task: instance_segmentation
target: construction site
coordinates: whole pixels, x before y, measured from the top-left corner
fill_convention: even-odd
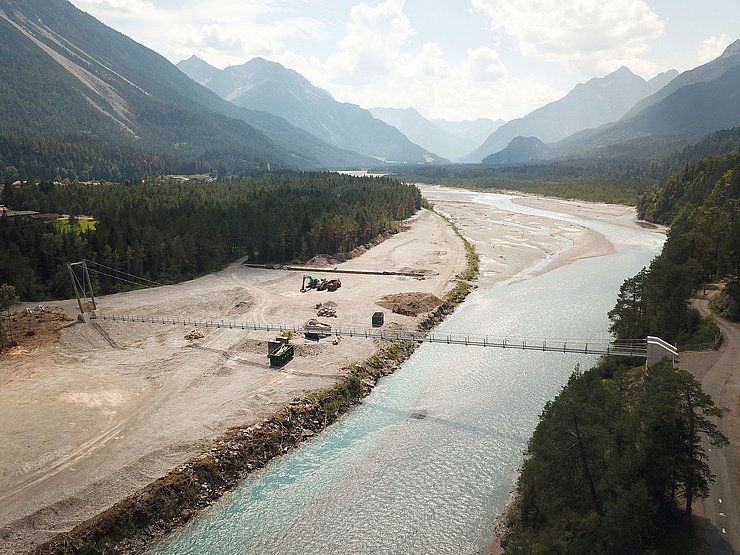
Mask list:
[[[311,261],[315,276],[309,284],[304,270],[250,267],[239,261],[220,272],[190,282],[96,298],[98,311],[152,317],[180,317],[312,325],[314,330],[303,334],[95,320],[79,321],[77,300],[25,307],[14,316],[18,346],[1,356],[0,423],[4,431],[0,444],[0,553],[17,553],[100,512],[205,449],[209,441],[231,427],[258,421],[306,392],[329,386],[352,364],[368,358],[378,348],[373,340],[329,336],[325,331],[333,326],[371,327],[374,312],[384,312],[384,329],[414,329],[419,316],[395,313],[378,305],[387,294],[400,294],[411,299],[427,293],[442,297],[466,265],[463,243],[442,218],[424,210],[406,223],[404,230],[356,258],[337,264],[330,260]]]

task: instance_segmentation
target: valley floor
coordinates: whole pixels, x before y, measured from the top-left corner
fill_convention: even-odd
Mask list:
[[[18,553],[91,517],[209,447],[209,442],[230,427],[247,425],[265,417],[306,391],[330,386],[348,364],[366,359],[377,349],[372,340],[343,338],[335,345],[330,337],[317,342],[293,336],[297,356],[283,368],[269,367],[266,344],[276,333],[221,329],[202,329],[204,338],[186,339],[192,327],[103,321],[93,324],[60,321],[61,333],[0,356],[0,549],[0,553]],[[107,296],[98,300],[99,311],[108,313],[299,325],[316,316],[316,303],[334,302],[338,317],[320,319],[340,328],[370,329],[372,313],[382,308],[376,303],[387,293],[427,292],[442,297],[465,266],[465,246],[442,218],[424,209],[408,221],[403,231],[337,268],[424,273],[425,279],[401,276],[341,274],[342,286],[337,292],[300,291],[303,272],[249,268],[237,263],[220,272],[182,284]],[[527,216],[480,205],[471,200],[476,193],[424,186],[420,187],[439,212],[449,216],[476,247],[481,257],[481,286],[545,272],[576,259],[608,253],[613,247],[604,237],[586,228],[549,218]],[[546,207],[557,201],[560,209],[634,226],[620,217],[629,212],[627,207],[524,198],[517,203]],[[415,328],[419,318],[385,312],[385,329]],[[73,315],[76,302],[49,303]],[[332,277],[332,265],[318,277]]]

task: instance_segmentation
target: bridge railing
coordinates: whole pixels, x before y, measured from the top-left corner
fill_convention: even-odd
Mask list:
[[[577,340],[510,338],[500,338],[485,336],[437,333],[433,332],[425,333],[403,330],[384,330],[376,328],[350,328],[332,327],[327,329],[309,325],[272,324],[175,317],[109,314],[96,311],[90,315],[92,319],[112,321],[225,329],[301,333],[309,333],[327,336],[413,341],[421,343],[437,343],[455,345],[474,346],[549,352],[576,353],[590,355],[605,355],[641,358],[647,357],[647,340],[631,340],[615,342],[607,340]]]

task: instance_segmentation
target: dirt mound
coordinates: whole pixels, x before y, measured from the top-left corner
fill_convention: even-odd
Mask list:
[[[305,265],[312,267],[323,268],[325,267],[330,268],[335,266],[342,261],[335,256],[331,256],[324,254],[319,254],[305,262]]]
[[[199,339],[203,339],[205,337],[204,333],[200,330],[193,329],[184,336],[185,339],[189,341],[194,341]]]
[[[56,307],[40,306],[33,309],[25,309],[11,315],[9,324],[5,318],[2,322],[3,329],[10,333],[15,344],[15,348],[10,350],[9,354],[26,351],[56,341],[59,337],[62,329],[75,321],[65,313],[63,309]]]
[[[442,303],[441,299],[431,293],[415,292],[402,293],[383,296],[376,304],[389,309],[394,313],[409,316],[416,316],[422,313],[431,311]]]

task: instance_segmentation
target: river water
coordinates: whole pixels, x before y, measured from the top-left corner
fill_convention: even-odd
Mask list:
[[[586,369],[596,361],[593,356],[432,344],[423,344],[393,376],[383,379],[365,401],[329,429],[257,473],[182,530],[152,549],[150,554],[228,554],[481,553],[492,539],[492,521],[504,506],[512,480],[544,403],[558,393],[577,364]],[[617,247],[616,255],[580,260],[537,277],[522,275],[517,279],[475,292],[435,331],[460,334],[534,338],[603,339],[608,337],[607,311],[613,307],[622,280],[635,274],[659,252],[664,237],[653,232],[515,205],[511,195],[478,195],[475,201],[520,213],[548,216],[589,227],[605,235]]]

